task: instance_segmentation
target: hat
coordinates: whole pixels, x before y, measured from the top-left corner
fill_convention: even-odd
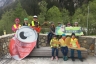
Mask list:
[[[71,36],[73,36],[74,35],[75,37],[75,33],[72,33]]]
[[[24,18],[24,21],[28,21],[28,18]]]
[[[21,19],[17,18],[15,19],[15,23],[16,21],[20,22],[20,20]]]
[[[67,36],[64,34],[62,34],[62,36]]]
[[[35,16],[34,14],[33,18],[37,18],[36,14]]]

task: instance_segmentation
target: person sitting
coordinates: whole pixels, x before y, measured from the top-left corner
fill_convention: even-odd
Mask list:
[[[59,39],[61,50],[61,51],[63,55],[63,60],[66,61],[68,60],[67,53],[68,55],[68,48],[66,42],[65,44],[66,35],[64,34],[62,34],[62,38],[60,39]]]
[[[55,35],[55,26],[53,22],[52,22],[50,27],[50,31],[47,36],[47,44],[50,44],[50,42],[52,38],[53,35]]]
[[[50,45],[52,49],[52,55],[51,60],[54,60],[52,59],[56,58],[57,61],[58,59],[58,54],[59,42],[56,36],[57,35],[53,35],[53,37],[50,42]],[[56,55],[54,58],[54,53],[56,50]]]
[[[79,45],[78,40],[79,39],[75,38],[75,33],[72,33],[71,38],[70,47],[80,48],[80,43]],[[82,51],[78,50],[77,49],[78,55],[79,60],[83,62],[82,55],[81,57],[81,52]],[[71,55],[72,61],[75,61],[74,54],[74,49],[71,49]]]

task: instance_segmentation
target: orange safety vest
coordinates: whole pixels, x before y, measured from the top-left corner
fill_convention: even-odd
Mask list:
[[[60,40],[59,38],[60,45],[61,47],[66,46],[67,46],[64,40],[61,38]]]
[[[59,43],[58,39],[51,39],[50,43],[51,47],[59,47]]]
[[[41,27],[40,26],[36,27],[35,26],[34,21],[32,21],[32,28],[35,29],[39,34],[41,30]],[[39,22],[38,23],[39,25]]]
[[[34,21],[31,22],[32,26],[35,26]],[[38,23],[39,25],[39,22]]]
[[[16,29],[17,29],[21,27],[20,23],[19,26],[15,26],[17,25],[15,24],[12,26]]]
[[[78,42],[78,39],[77,38],[73,39],[71,38],[70,46],[71,44],[71,46],[76,48],[81,46],[79,44]]]

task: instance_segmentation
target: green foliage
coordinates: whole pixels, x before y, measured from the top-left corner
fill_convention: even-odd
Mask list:
[[[62,15],[58,7],[54,6],[48,10],[47,15],[47,19],[50,21],[54,21],[56,23],[62,21],[61,16],[62,18]]]
[[[12,33],[11,28],[14,23],[14,19],[16,18],[20,18],[21,23],[20,21],[21,25],[22,24],[24,20],[24,18],[28,18],[29,19],[29,23],[31,22],[33,18],[32,16],[34,15],[38,15],[38,19],[40,22],[40,24],[44,24],[42,23],[47,20],[48,21],[52,21],[56,24],[58,23],[56,22],[61,22],[65,24],[67,24],[67,22],[70,22],[74,24],[74,22],[78,22],[79,24],[79,26],[81,26],[85,28],[87,27],[87,17],[88,19],[88,24],[89,22],[88,27],[89,29],[87,30],[90,30],[90,32],[88,33],[93,34],[93,33],[90,29],[93,29],[93,28],[96,29],[96,17],[95,19],[96,15],[96,0],[87,0],[90,1],[88,4],[85,4],[81,5],[83,4],[78,4],[77,9],[76,7],[75,13],[74,12],[73,2],[72,1],[58,0],[60,1],[56,0],[17,0],[19,1],[15,1],[18,2],[16,6],[14,4],[14,8],[12,9],[6,9],[6,12],[4,9],[4,14],[3,14],[1,19],[0,22],[1,22],[0,25],[0,34],[3,34],[3,30],[5,30],[8,32],[6,33],[11,33],[11,31]],[[89,4],[89,17],[88,14],[88,6]],[[3,10],[0,10],[0,14],[2,14]],[[70,16],[70,13],[73,13],[75,14],[73,14],[72,15],[74,16]],[[80,1],[78,0],[78,2],[79,2],[82,3],[83,1],[81,2],[81,0]]]
[[[67,24],[70,20],[70,18],[68,10],[67,10],[63,8],[62,12],[61,10],[62,14],[62,19],[64,24]]]
[[[95,34],[96,26],[96,17],[95,19],[96,15],[96,6],[95,8],[96,4],[96,0],[92,0],[94,1],[90,1],[88,5],[85,4],[80,8],[78,8],[75,12],[75,13],[72,18],[73,24],[75,21],[79,22],[79,25],[83,27],[87,27],[87,19],[88,21],[88,28],[89,32],[88,30],[89,34],[93,34],[94,31],[94,34]],[[89,16],[88,13],[88,7],[89,5]],[[95,30],[93,31],[92,31],[94,28]]]
[[[13,33],[12,32],[11,28],[14,23],[14,19],[18,17],[18,19],[19,17],[21,22],[20,23],[22,24],[24,20],[24,17],[25,19],[28,15],[24,9],[22,7],[20,3],[21,2],[19,2],[16,7],[15,10],[11,9],[6,11],[5,12],[2,16],[2,19],[0,21],[0,35],[4,34],[3,33],[3,30],[6,30],[7,34],[9,33]]]
[[[33,19],[33,16],[28,16],[28,21],[30,24]]]
[[[23,19],[27,17],[28,15],[24,9],[22,7],[20,2],[18,0],[18,2],[15,9],[15,14],[14,14],[16,18],[20,18],[22,24]]]
[[[12,25],[14,22],[14,17],[15,19],[14,12],[11,8],[10,10],[5,12],[2,16],[2,18],[0,22],[0,31],[1,31],[0,35],[3,34],[3,30],[6,30],[8,32],[6,33],[11,33],[12,32],[11,29]]]
[[[44,22],[46,18],[47,7],[47,3],[45,1],[41,1],[40,3],[39,1],[39,5],[40,11],[41,9],[40,15],[38,15],[38,19],[40,22]]]

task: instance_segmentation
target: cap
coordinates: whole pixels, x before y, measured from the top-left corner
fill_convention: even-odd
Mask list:
[[[24,21],[28,21],[28,18],[24,18]]]
[[[64,34],[62,34],[62,36],[67,36]]]
[[[15,23],[16,21],[20,22],[20,20],[21,19],[17,18],[15,19]]]
[[[34,14],[33,18],[37,18],[36,14],[35,16]]]

